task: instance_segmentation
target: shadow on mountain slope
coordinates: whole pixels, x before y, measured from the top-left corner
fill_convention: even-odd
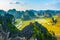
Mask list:
[[[28,40],[32,37],[37,39],[38,40],[57,40],[54,34],[55,33],[50,33],[45,27],[37,22],[33,23],[31,23],[24,28],[21,32],[22,34],[20,35],[26,36],[24,37]]]

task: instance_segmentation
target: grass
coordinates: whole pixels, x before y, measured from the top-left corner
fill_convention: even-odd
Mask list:
[[[49,30],[47,31],[52,31],[56,34],[60,34],[60,30],[59,32],[60,28],[60,21],[59,21],[55,24],[54,25],[51,19],[52,18],[42,18],[40,19],[36,19],[25,21],[20,20],[22,19],[18,19],[16,20],[17,24],[16,25],[20,24],[18,23],[22,21],[21,25],[23,25],[19,28],[17,29],[22,30],[23,30],[25,26],[30,24],[30,22],[34,22],[33,23],[36,21],[41,24]],[[58,20],[59,20],[59,19],[58,18]]]
[[[56,19],[57,19],[57,23],[55,24],[53,23],[51,18],[42,18],[36,19],[25,21],[23,21],[20,19],[18,19],[14,22],[18,22],[14,25],[18,28],[16,29],[22,30],[26,27],[25,26],[29,25],[31,21],[33,23],[36,21],[41,24],[46,28],[47,28],[47,29],[50,33],[52,30],[55,34],[57,38],[57,40],[60,40],[60,35],[59,37],[60,33],[60,18],[56,18],[58,17],[56,16],[52,16]],[[19,29],[16,25],[17,25],[21,22],[22,21],[21,26],[22,25]]]

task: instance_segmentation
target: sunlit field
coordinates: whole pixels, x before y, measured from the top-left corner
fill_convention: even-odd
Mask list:
[[[36,22],[36,21],[41,24],[48,29],[49,32],[52,32],[53,31],[57,37],[58,36],[60,35],[60,19],[55,16],[54,17],[56,20],[57,18],[57,23],[55,25],[52,21],[52,18],[42,18],[30,20],[26,21],[22,21],[21,19],[17,19],[16,22],[19,22],[15,24],[18,25],[20,26],[16,26],[18,28],[16,29],[23,30],[25,26],[30,24],[31,21],[32,23]],[[20,24],[21,25],[19,25],[19,24]]]
[[[52,31],[56,34],[60,34],[60,21],[56,21],[58,22],[55,24],[53,23],[51,18],[40,18],[42,19],[38,18],[40,19],[36,19],[25,21],[23,21],[20,19],[17,20],[18,23],[15,24],[18,25],[20,24],[21,27],[19,28],[16,26],[19,30],[22,30],[25,26],[30,24],[30,22],[34,22],[33,23],[36,21],[41,24],[49,30],[47,31]],[[22,24],[23,24],[23,25],[22,26]]]

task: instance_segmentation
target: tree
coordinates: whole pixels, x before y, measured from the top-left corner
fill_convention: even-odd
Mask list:
[[[53,24],[56,24],[57,23],[57,19],[54,19],[52,16],[52,20]]]

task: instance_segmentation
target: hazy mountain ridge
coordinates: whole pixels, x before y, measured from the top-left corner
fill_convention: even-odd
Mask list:
[[[3,10],[0,10],[0,14],[3,15],[3,14],[7,14],[7,13],[12,15],[16,18],[14,19],[21,18],[23,20],[28,20],[36,18],[40,18],[41,16],[46,17],[50,17],[57,14],[60,14],[60,10],[40,10],[38,11],[34,10],[30,10],[22,11],[18,11],[15,9],[11,9],[7,11],[7,12]]]

